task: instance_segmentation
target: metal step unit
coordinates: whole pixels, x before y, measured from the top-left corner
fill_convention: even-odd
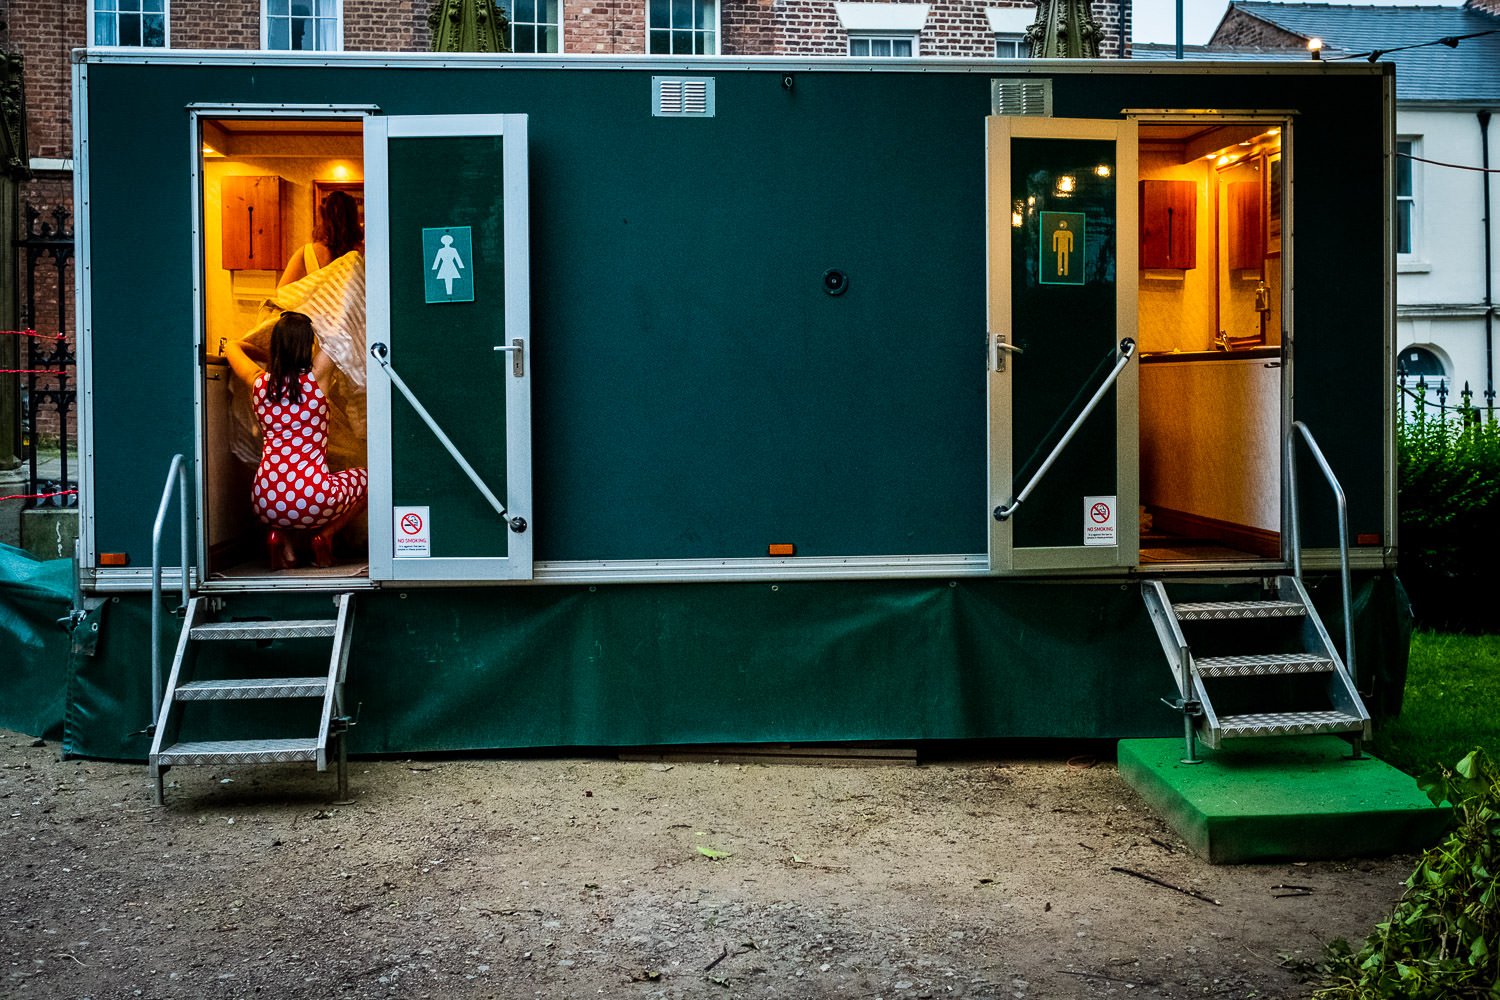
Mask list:
[[[1250,581],[1236,580],[1210,585],[1225,592],[1226,600],[1173,602],[1163,581],[1145,581],[1142,595],[1178,688],[1178,699],[1168,704],[1183,713],[1187,763],[1197,763],[1197,741],[1217,750],[1226,739],[1312,734],[1341,734],[1352,737],[1355,757],[1371,734],[1370,718],[1349,671],[1301,583],[1294,575]],[[1194,645],[1209,647],[1214,655],[1195,655]],[[1260,590],[1256,599],[1244,599],[1249,589]]]
[[[170,767],[182,765],[313,763],[319,771],[327,771],[330,742],[335,743],[339,799],[348,799],[345,735],[351,722],[344,712],[343,694],[354,622],[354,593],[334,595],[334,617],[272,621],[210,620],[225,609],[223,598],[192,597],[186,605],[183,625],[157,717],[148,762],[157,805],[164,804],[164,774]],[[271,701],[319,700],[316,733],[293,737],[176,741],[188,705],[196,703],[245,703]],[[326,675],[278,677],[237,677],[190,680],[206,644],[237,643],[269,644],[277,640],[329,639],[331,648]]]

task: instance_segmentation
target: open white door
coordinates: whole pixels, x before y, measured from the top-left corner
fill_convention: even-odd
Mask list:
[[[1135,122],[992,116],[988,121],[988,363],[990,566],[994,572],[1071,571],[1135,566],[1139,547],[1137,367],[1133,354],[1137,317],[1137,145]],[[1097,405],[1068,438],[1069,430],[1097,395]]]
[[[370,117],[365,134],[370,496],[370,578],[389,581],[525,579],[532,573],[530,387],[531,383],[526,116],[520,115]]]

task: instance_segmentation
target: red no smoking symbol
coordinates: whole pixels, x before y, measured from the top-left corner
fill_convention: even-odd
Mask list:
[[[1111,515],[1110,507],[1107,503],[1099,502],[1092,505],[1089,513],[1092,520],[1096,523],[1104,523],[1108,521]]]
[[[407,513],[402,516],[400,523],[401,530],[406,534],[411,535],[416,535],[422,530],[423,524],[421,516],[415,513]]]

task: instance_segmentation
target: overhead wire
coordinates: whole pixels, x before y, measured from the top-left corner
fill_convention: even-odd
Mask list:
[[[1338,61],[1362,58],[1372,63],[1389,54],[1439,45],[1454,49],[1463,41],[1496,33],[1499,29],[1486,29],[1486,30],[1459,35],[1452,35],[1421,42],[1381,49],[1377,48],[1362,52],[1347,53],[1335,56],[1324,56],[1322,61]]]

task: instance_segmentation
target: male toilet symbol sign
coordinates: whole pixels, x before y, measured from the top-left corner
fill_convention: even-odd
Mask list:
[[[1039,281],[1043,284],[1085,284],[1085,213],[1043,211],[1041,215],[1041,245],[1039,249]]]
[[[474,266],[471,229],[468,225],[422,229],[425,302],[429,304],[474,301]]]

